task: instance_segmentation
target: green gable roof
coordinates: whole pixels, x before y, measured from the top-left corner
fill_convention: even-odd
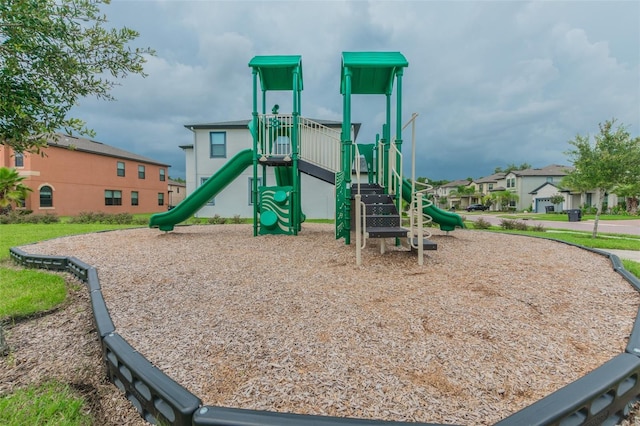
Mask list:
[[[351,94],[384,94],[391,93],[395,74],[403,68],[408,66],[408,62],[404,56],[399,52],[342,52],[342,58],[341,81],[341,93],[344,94],[344,83],[345,69],[351,70]]]
[[[252,58],[248,65],[257,71],[259,76],[261,87],[263,91],[280,90],[294,90],[293,73],[297,70],[299,75],[298,84],[298,90],[302,90],[303,86],[302,73],[302,63],[300,55],[278,55],[274,56],[256,56]]]

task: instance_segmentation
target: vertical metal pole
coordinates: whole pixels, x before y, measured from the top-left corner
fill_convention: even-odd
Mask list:
[[[421,267],[424,263],[424,240],[423,219],[423,215],[422,211],[423,207],[423,201],[422,194],[416,194],[417,199],[418,231],[417,239],[418,247],[418,262]]]
[[[362,218],[361,195],[359,192],[355,197],[355,217],[356,223],[355,227],[356,237],[356,263],[358,267],[362,264],[362,253],[361,255],[362,247]]]
[[[416,179],[415,172],[415,161],[416,151],[415,128],[415,120],[419,114],[413,112],[412,117],[412,152],[411,159],[412,157],[411,166],[411,179],[412,185],[411,194],[415,193],[415,183]]]

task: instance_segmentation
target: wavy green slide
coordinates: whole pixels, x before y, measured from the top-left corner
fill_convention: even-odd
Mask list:
[[[163,231],[169,231],[173,230],[175,225],[188,219],[199,210],[212,198],[222,191],[225,187],[239,176],[245,169],[253,164],[253,151],[250,149],[245,149],[237,154],[224,164],[219,170],[175,207],[169,211],[152,215],[149,222],[149,227],[154,228],[158,228]]]
[[[434,222],[440,225],[440,229],[444,231],[453,231],[456,227],[464,228],[464,224],[462,218],[457,214],[440,209],[434,205],[423,207],[423,213],[428,215],[432,218]],[[410,181],[405,179],[402,186],[402,196],[405,201],[410,202],[412,197],[411,191],[412,187]]]

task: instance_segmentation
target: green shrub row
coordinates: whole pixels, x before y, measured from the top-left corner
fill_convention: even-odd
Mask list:
[[[19,211],[11,211],[6,214],[0,215],[0,224],[18,224],[22,223],[31,224],[36,224],[43,223],[47,224],[52,223],[59,223],[60,221],[59,217],[54,214],[36,214],[28,213],[26,214]]]
[[[73,216],[68,219],[68,223],[83,224],[97,223],[106,224],[119,224],[126,225],[137,224],[144,225],[148,223],[147,218],[135,218],[131,213],[117,213],[113,214],[101,212],[80,212],[77,216]]]
[[[76,224],[93,224],[97,223],[102,224],[135,225],[145,225],[149,222],[147,218],[137,218],[129,213],[120,213],[112,214],[100,212],[82,212],[75,216],[69,217],[66,222]],[[0,224],[40,224],[61,223],[60,218],[55,214],[34,214],[29,212],[11,211],[8,214],[0,215]]]
[[[186,223],[191,225],[208,224],[216,225],[219,224],[242,224],[247,222],[239,215],[235,215],[231,218],[226,218],[216,214],[212,217],[204,218],[193,217],[186,221]]]

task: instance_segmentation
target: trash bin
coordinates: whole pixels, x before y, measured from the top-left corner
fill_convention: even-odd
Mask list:
[[[554,205],[547,205],[549,206],[545,206],[545,212],[548,213],[554,213],[555,209]]]
[[[568,215],[568,221],[571,222],[577,222],[581,221],[581,210],[579,209],[571,209],[567,211]]]

